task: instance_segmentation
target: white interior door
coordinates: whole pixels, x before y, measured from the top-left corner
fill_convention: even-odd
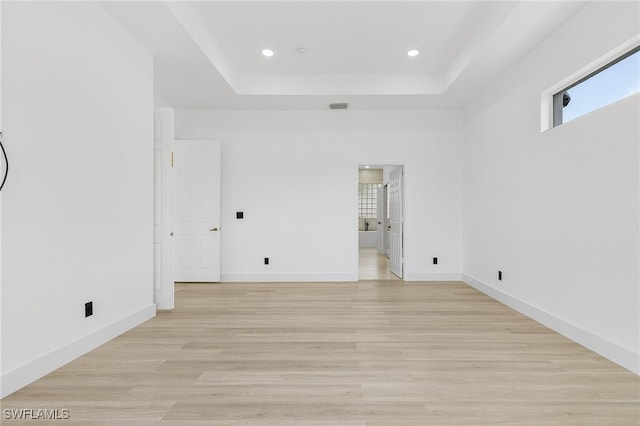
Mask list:
[[[383,205],[384,207],[382,224],[383,232],[383,253],[388,259],[389,255],[389,231],[390,225],[389,227],[388,206],[388,184],[383,186]]]
[[[377,187],[377,229],[376,227],[377,235],[377,252],[381,254],[384,253],[384,236],[385,232],[384,225],[384,218],[386,214],[384,207],[383,190],[384,192],[383,186]]]
[[[173,309],[174,305],[173,249],[172,228],[172,170],[171,166],[173,143],[173,108],[159,108],[154,111],[154,240],[153,244],[154,254],[154,270],[153,287],[154,301],[157,309]]]
[[[389,236],[390,240],[389,257],[389,264],[391,272],[400,278],[403,277],[403,188],[403,168],[399,167],[390,172],[390,176],[388,190],[389,190],[390,216],[389,222],[390,229]]]
[[[175,205],[174,212],[175,282],[220,282],[220,163],[221,157],[219,141],[205,140],[177,140],[174,145]]]

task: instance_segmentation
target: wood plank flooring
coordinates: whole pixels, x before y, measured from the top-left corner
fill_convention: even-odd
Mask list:
[[[389,265],[389,260],[384,255],[377,253],[377,248],[359,247],[359,280],[400,280],[399,278],[390,272]]]
[[[342,426],[423,425],[594,425],[638,426],[640,418],[639,377],[459,282],[362,281],[358,283],[238,283],[177,285],[175,311],[160,312],[157,317],[134,329],[2,400],[2,408],[69,409],[69,420],[37,421],[33,424],[82,425],[338,425]]]

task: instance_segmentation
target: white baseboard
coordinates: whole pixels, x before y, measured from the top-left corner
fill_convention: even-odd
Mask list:
[[[156,306],[152,304],[86,336],[80,338],[9,371],[3,373],[1,379],[0,397],[3,398],[90,351],[151,318],[156,315]]]
[[[343,273],[331,273],[322,272],[318,273],[221,273],[221,281],[226,282],[346,282],[358,281],[358,274],[345,272]]]
[[[351,282],[358,281],[358,273],[326,273],[321,273],[221,273],[221,282]],[[425,272],[412,273],[405,273],[404,281],[461,281],[461,274],[452,272],[435,273]]]
[[[571,323],[566,320],[510,295],[469,275],[462,274],[462,281],[481,292],[557,332],[640,376],[640,354],[635,353],[612,342],[603,337],[594,334]]]
[[[405,272],[404,280],[409,281],[461,281],[462,277],[461,273],[457,272]]]

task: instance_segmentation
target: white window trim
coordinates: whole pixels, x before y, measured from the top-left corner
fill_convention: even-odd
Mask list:
[[[610,63],[630,51],[640,46],[640,35],[636,35],[599,58],[542,92],[541,97],[541,125],[540,132],[544,132],[553,128],[553,96],[560,91]]]

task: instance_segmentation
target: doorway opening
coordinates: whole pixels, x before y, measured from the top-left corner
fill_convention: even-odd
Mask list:
[[[404,259],[403,246],[403,165],[360,165],[358,171],[358,280],[399,280],[403,278]]]

